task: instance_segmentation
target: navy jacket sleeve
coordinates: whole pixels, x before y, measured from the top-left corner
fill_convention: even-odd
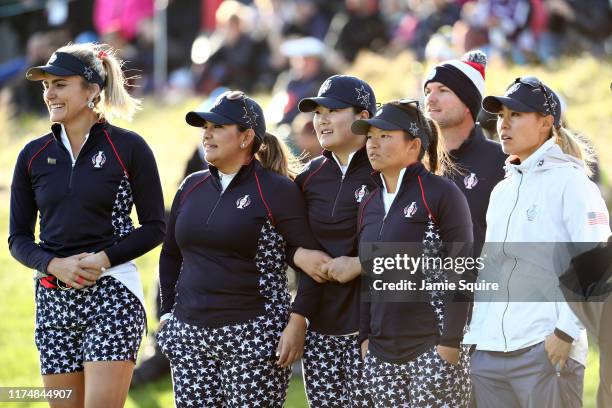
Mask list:
[[[135,229],[126,237],[117,244],[105,249],[107,255],[112,265],[120,264],[136,258],[146,253],[162,242],[165,231],[163,195],[158,170],[153,153],[142,137],[137,136],[138,147],[133,149],[127,165],[134,202],[137,212],[140,227]]]
[[[43,250],[35,241],[35,226],[38,210],[28,171],[28,162],[29,158],[27,145],[19,154],[14,171],[11,187],[10,207],[9,248],[12,256],[27,267],[46,273],[47,267],[49,263],[54,257],[53,253]]]
[[[441,238],[444,243],[473,243],[473,228],[469,208],[465,197],[455,184],[449,183],[450,188],[441,198],[438,208],[438,213],[433,215],[438,218]],[[463,337],[463,330],[467,320],[470,302],[465,298],[457,298],[458,293],[448,291],[444,300],[444,330],[439,341],[441,345],[458,348]],[[451,254],[455,257],[473,257],[472,245],[467,245],[458,253]],[[463,279],[473,280],[471,276],[464,274]]]
[[[270,201],[271,211],[275,222],[275,226],[286,241],[286,247],[302,247],[308,249],[320,249],[308,225],[306,207],[301,193],[298,186],[288,180],[282,184],[282,191],[278,187],[271,195],[274,199]],[[321,294],[320,284],[316,283],[311,277],[302,272],[299,279],[297,294],[292,307],[292,311],[308,318],[317,313]]]
[[[174,198],[169,216],[167,222],[166,234],[162,246],[159,262],[159,276],[161,300],[160,315],[171,312],[175,301],[175,287],[178,280],[183,260],[181,252],[176,241],[175,232],[176,219],[183,191],[185,191],[185,185],[188,184],[189,176],[180,186]]]

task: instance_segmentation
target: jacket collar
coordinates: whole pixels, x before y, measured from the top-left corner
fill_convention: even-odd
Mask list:
[[[515,157],[514,161],[511,155],[507,162],[507,169],[513,173],[525,173],[546,170],[553,168],[570,166],[585,170],[584,165],[580,160],[564,153],[558,144],[551,138],[545,142],[522,163]]]
[[[89,133],[89,138],[90,138],[99,134],[105,129],[106,129],[109,124],[103,118],[101,120],[95,123],[90,129]],[[56,140],[61,143],[62,124],[58,123],[53,123],[51,127],[52,133]]]
[[[415,177],[422,176],[429,172],[421,162],[416,162],[406,167],[403,172],[403,176],[398,184],[398,189],[397,187],[396,193],[398,193],[405,189],[407,185],[411,184],[411,183]],[[377,185],[379,186],[382,192],[386,192],[385,186],[382,181],[382,175],[379,171],[372,172],[372,177]]]
[[[480,142],[487,140],[481,128],[479,125],[475,125],[472,129],[468,137],[457,149],[450,151],[450,156],[459,156],[463,155],[467,151],[468,151]]]
[[[226,190],[237,183],[239,183],[246,179],[251,175],[254,170],[258,170],[262,168],[262,167],[258,160],[253,156],[247,163],[243,164],[230,183],[227,187]],[[219,170],[213,165],[209,164],[209,170],[215,183],[214,182],[215,186],[221,189]]]
[[[366,149],[365,145],[353,153],[353,155],[348,164],[347,173],[355,167],[360,165],[365,162],[369,162],[367,155]],[[329,162],[335,163],[338,170],[340,170],[338,164],[337,160],[332,152],[328,150],[323,150],[322,155],[327,158]]]

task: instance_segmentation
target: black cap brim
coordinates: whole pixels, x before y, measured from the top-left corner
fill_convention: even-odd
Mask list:
[[[228,125],[235,124],[235,122],[228,118],[222,115],[212,112],[199,112],[191,111],[186,114],[185,120],[188,124],[195,127],[203,127],[204,123],[209,122],[222,125]]]
[[[384,130],[389,130],[387,131],[396,130],[400,130],[403,128],[400,126],[392,123],[381,119],[374,118],[372,119],[362,120],[358,120],[352,123],[351,127],[351,131],[355,134],[365,135],[368,131],[371,126]]]
[[[26,73],[26,79],[33,81],[37,81],[45,79],[45,73],[63,77],[66,76],[76,76],[80,74],[75,73],[67,69],[61,67],[50,65],[40,66],[30,68]]]
[[[315,97],[311,98],[306,98],[301,100],[298,105],[299,112],[312,112],[316,110],[317,106],[321,106],[325,107],[329,109],[342,109],[352,106],[349,104],[334,98],[326,97]]]
[[[507,97],[499,96],[488,96],[483,99],[482,106],[485,111],[492,113],[498,113],[501,109],[503,105],[514,111],[519,112],[538,112],[538,109],[534,108],[515,99]]]

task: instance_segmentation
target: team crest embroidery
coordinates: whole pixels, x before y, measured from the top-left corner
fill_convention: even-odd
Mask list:
[[[237,209],[244,209],[248,206],[250,205],[251,201],[250,197],[248,194],[240,198],[236,201]]]
[[[473,189],[478,183],[478,179],[475,173],[470,173],[469,175],[464,178],[464,184],[466,189]]]
[[[537,214],[537,205],[533,204],[527,211],[527,217],[528,221],[532,221],[536,218]]]
[[[332,80],[328,79],[320,87],[318,95],[320,96],[324,94],[330,89],[331,85],[331,81]]]
[[[94,72],[93,71],[90,67],[85,67],[84,70],[83,75],[87,80],[91,80],[93,76]]]
[[[520,87],[521,84],[519,83],[515,83],[506,93],[506,95],[510,95],[517,91]]]
[[[93,155],[95,156],[92,156],[92,163],[94,168],[100,168],[104,165],[106,161],[106,157],[103,151],[97,151],[99,152]]]
[[[359,88],[355,88],[356,93],[357,91],[356,99],[363,105],[360,105],[366,108],[369,108],[369,102],[370,94],[366,89],[364,85],[360,85],[362,86]]]
[[[362,185],[360,188],[355,191],[355,198],[357,203],[361,203],[363,199],[369,192],[366,185]]]
[[[416,202],[413,201],[410,205],[405,207],[404,210],[404,214],[405,218],[412,218],[412,217],[416,212],[418,208],[417,207]]]

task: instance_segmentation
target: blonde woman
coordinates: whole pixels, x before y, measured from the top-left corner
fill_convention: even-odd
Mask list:
[[[51,406],[123,407],[126,398],[137,353],[145,326],[142,288],[137,269],[131,261],[149,251],[162,241],[165,229],[162,191],[154,156],[143,138],[132,132],[112,125],[108,120],[115,115],[130,120],[140,103],[128,94],[120,62],[106,45],[81,44],[64,46],[56,51],[45,66],[31,68],[26,74],[29,80],[42,82],[44,99],[52,122],[51,132],[27,144],[18,156],[11,188],[9,247],[12,255],[23,264],[37,271],[36,298],[36,342],[40,355],[41,373],[45,387],[73,390],[69,400],[49,400]],[[140,227],[135,228],[129,216],[135,204]],[[34,233],[36,217],[40,217],[40,235],[37,243]]]

